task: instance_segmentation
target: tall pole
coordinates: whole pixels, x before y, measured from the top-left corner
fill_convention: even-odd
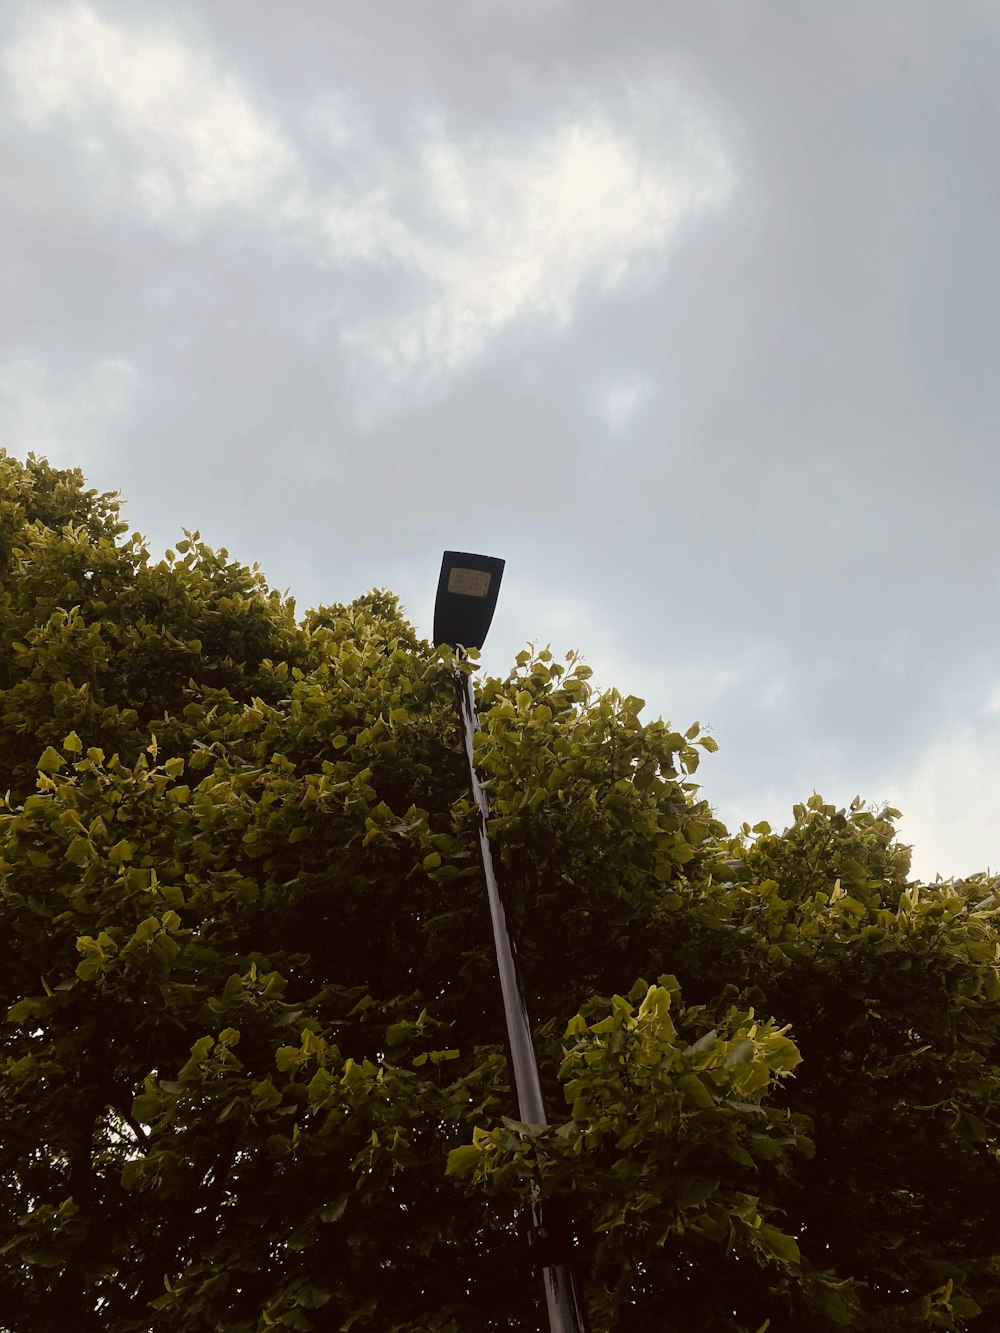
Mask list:
[[[477,807],[477,836],[490,914],[520,1121],[541,1127],[547,1124],[537,1063],[515,943],[493,859],[487,829],[490,807],[474,761],[474,734],[480,728],[472,675],[456,671],[459,716],[462,724],[471,791]],[[558,1256],[570,1253],[571,1239],[567,1222],[562,1216],[545,1216],[537,1187],[532,1200],[533,1234],[543,1247],[540,1265],[543,1280],[550,1333],[586,1333],[588,1324],[570,1265]]]

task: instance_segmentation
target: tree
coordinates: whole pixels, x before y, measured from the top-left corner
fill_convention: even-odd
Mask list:
[[[120,520],[116,497],[88,491],[80,474],[0,454],[0,911],[4,939],[0,1171],[1,1329],[21,1330],[499,1330],[537,1327],[536,1289],[521,1224],[535,1186],[571,1211],[595,1331],[880,1329],[988,1327],[1000,1310],[997,884],[986,877],[915,885],[889,810],[835,810],[816,796],[797,808],[789,830],[723,828],[692,778],[711,735],[641,720],[642,700],[593,690],[578,658],[522,652],[506,679],[484,679],[477,758],[491,785],[494,837],[516,921],[553,1124],[542,1133],[513,1119],[491,949],[453,707],[453,659],[421,641],[383,591],[296,618],[294,604],[191,532],[158,562]]]

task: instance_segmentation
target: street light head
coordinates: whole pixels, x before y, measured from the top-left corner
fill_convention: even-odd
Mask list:
[[[503,559],[476,554],[446,551],[443,556],[434,612],[434,645],[481,649],[492,621],[505,563]]]

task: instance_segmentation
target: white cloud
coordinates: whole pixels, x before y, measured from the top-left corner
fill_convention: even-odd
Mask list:
[[[224,205],[255,203],[295,169],[295,153],[219,64],[151,24],[123,26],[104,19],[85,4],[32,7],[0,58],[0,66],[7,78],[9,111],[34,130],[60,130],[71,137],[91,174],[112,194],[128,193],[154,218],[188,226],[196,218]]]
[[[778,831],[791,822],[791,807],[815,788],[834,804],[846,805],[855,793],[899,809],[902,816],[897,823],[899,841],[912,847],[911,875],[921,881],[966,876],[989,869],[995,874],[1000,868],[1000,692],[1000,684],[987,695],[982,708],[969,710],[976,720],[957,719],[928,738],[920,759],[906,767],[882,765],[862,771],[848,768],[836,752],[818,752],[798,765],[803,781],[755,782],[744,774],[727,772],[725,741],[706,793],[730,827],[766,818]]]
[[[1000,687],[993,691],[976,724],[961,722],[934,738],[913,770],[901,775],[891,787],[893,803],[904,813],[899,827],[901,840],[913,845],[913,874],[920,878],[966,876],[985,869],[1000,870],[1000,717],[996,708]]]
[[[112,430],[128,416],[138,390],[138,377],[134,367],[124,358],[109,358],[97,361],[83,374],[62,380],[37,359],[19,358],[0,364],[0,442],[20,456],[32,451],[60,461],[60,465],[90,467],[104,452]]]
[[[619,290],[642,281],[666,253],[680,223],[701,210],[722,205],[733,179],[722,150],[686,109],[674,143],[650,146],[598,113],[553,116],[526,135],[452,139],[440,121],[418,120],[408,141],[385,150],[348,93],[331,93],[300,112],[301,142],[272,118],[212,52],[194,47],[143,12],[120,25],[83,3],[30,8],[0,57],[8,114],[35,132],[60,134],[70,146],[91,192],[119,211],[135,211],[185,236],[197,234],[220,210],[239,211],[239,221],[278,248],[294,247],[319,267],[374,266],[400,277],[378,308],[340,329],[361,370],[412,389],[467,366],[514,320],[529,318],[557,331],[572,318],[583,292]],[[618,400],[611,413],[623,420],[630,405]]]
[[[643,402],[649,395],[650,386],[638,380],[629,379],[614,382],[605,388],[601,397],[601,406],[602,414],[610,430],[616,434],[622,432],[628,425]]]
[[[548,641],[555,652],[582,648],[584,659],[593,671],[592,685],[642,697],[648,701],[647,717],[653,717],[662,707],[675,725],[688,726],[696,717],[709,726],[714,713],[737,692],[751,687],[757,697],[776,693],[784,684],[774,664],[775,649],[756,646],[733,652],[727,660],[659,658],[648,655],[631,640],[625,622],[610,614],[606,603],[568,590],[557,567],[552,581],[508,572],[487,649],[490,670],[505,671],[510,660],[523,647],[525,634],[542,646]]]
[[[375,320],[355,333],[354,341],[395,375],[456,370],[476,356],[492,338],[514,319],[533,316],[558,329],[570,319],[583,289],[615,290],[641,278],[644,261],[663,255],[680,223],[696,211],[721,205],[731,186],[731,173],[718,151],[692,139],[672,161],[649,156],[622,131],[596,117],[544,128],[532,140],[456,143],[439,136],[424,143],[416,166],[421,193],[427,200],[433,224],[424,231],[411,230],[408,243],[395,257],[410,265],[429,290],[429,298],[404,319]]]

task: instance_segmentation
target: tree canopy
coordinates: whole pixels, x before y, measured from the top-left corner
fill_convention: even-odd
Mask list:
[[[694,779],[711,735],[642,718],[642,700],[592,688],[580,658],[526,650],[504,678],[479,679],[482,725],[475,752],[493,802],[490,829],[516,925],[552,1125],[543,1131],[515,1120],[475,833],[454,708],[454,658],[420,639],[387,592],[300,616],[263,578],[189,533],[158,561],[121,520],[117,498],[87,490],[82,474],[0,453],[0,984],[0,1290],[0,1329],[260,1333],[272,1329],[450,1333],[539,1327],[539,1293],[521,1225],[536,1187],[569,1210],[594,1333],[996,1327],[1000,1317],[1000,952],[996,879],[913,883],[891,810],[804,800],[787,830],[723,827]]]

